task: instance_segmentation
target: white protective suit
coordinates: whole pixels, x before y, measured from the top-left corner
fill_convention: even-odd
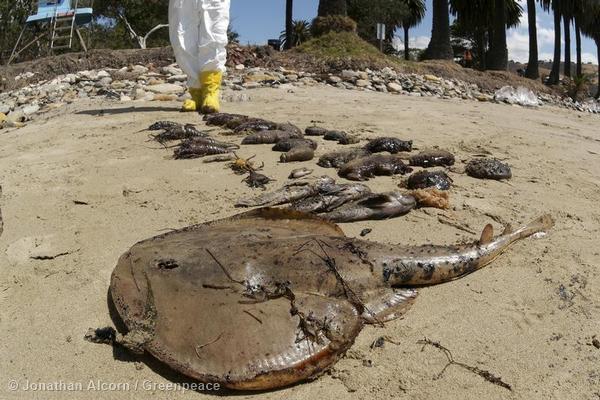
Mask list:
[[[230,0],[170,0],[169,9],[169,26],[171,43],[178,63],[181,68],[188,76],[188,87],[193,88],[200,88],[201,83],[199,77],[200,73],[210,71],[225,72],[227,36],[229,21]]]

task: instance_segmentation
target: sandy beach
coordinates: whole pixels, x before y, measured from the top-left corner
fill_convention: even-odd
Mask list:
[[[422,289],[416,303],[402,319],[364,329],[346,356],[318,380],[267,393],[197,393],[167,386],[173,382],[188,382],[149,357],[135,357],[117,349],[83,341],[87,329],[113,325],[107,303],[110,275],[120,255],[134,243],[169,230],[233,215],[237,198],[258,194],[222,164],[206,164],[199,160],[172,160],[172,150],[163,149],[140,130],[162,119],[203,125],[198,115],[177,113],[179,103],[125,103],[85,101],[68,105],[41,116],[24,128],[0,133],[0,204],[5,228],[0,240],[0,399],[205,399],[216,395],[247,399],[600,399],[600,349],[592,344],[596,335],[600,340],[600,206],[600,133],[598,116],[547,107],[537,109],[461,100],[443,100],[317,87],[292,90],[260,89],[249,92],[252,101],[225,104],[224,110],[298,125],[303,128],[318,120],[318,124],[370,137],[393,136],[413,140],[417,148],[439,146],[455,153],[459,162],[488,153],[511,164],[514,178],[508,182],[480,181],[453,171],[452,210],[422,209],[392,220],[341,225],[347,236],[357,236],[363,228],[373,228],[368,240],[407,244],[445,244],[476,239],[487,222],[501,232],[503,222],[516,226],[548,212],[556,219],[556,226],[544,237],[521,241],[484,270],[453,282]],[[278,180],[269,186],[277,189],[298,164],[279,164],[279,154],[265,146],[243,146],[238,154],[264,162],[264,174]],[[490,372],[512,386],[512,392],[454,364],[446,368],[446,355],[437,348],[416,343],[426,337],[449,349],[456,361]],[[374,191],[395,190],[403,178],[380,177],[367,183]],[[38,383],[76,384],[73,390],[51,391],[35,390]],[[319,139],[318,156],[340,146]],[[383,348],[370,349],[370,344],[382,335],[390,338]],[[316,160],[300,165],[315,168],[315,175],[336,173],[316,166]],[[215,131],[215,137],[240,143],[241,137],[223,137]],[[464,230],[440,223],[440,219],[462,225]]]

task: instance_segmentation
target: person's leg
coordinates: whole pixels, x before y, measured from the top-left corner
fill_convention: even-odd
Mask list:
[[[170,40],[177,62],[180,67],[188,76],[188,86],[192,99],[186,100],[182,107],[182,111],[198,111],[202,101],[199,77],[200,67],[198,60],[198,51],[199,27],[201,24],[201,11],[198,6],[200,0],[170,0],[169,9],[169,22]]]
[[[198,58],[200,71],[199,80],[201,85],[202,99],[200,110],[205,113],[209,113],[218,112],[220,108],[219,98],[222,76],[226,69],[226,59],[227,31],[229,24],[229,18],[230,0],[201,0],[202,6],[201,22],[199,29],[198,52]]]

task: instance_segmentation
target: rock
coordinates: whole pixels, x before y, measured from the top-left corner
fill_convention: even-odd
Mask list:
[[[169,83],[178,82],[185,82],[188,80],[188,76],[184,74],[180,74],[178,75],[174,75],[170,76],[167,80]]]
[[[131,66],[131,70],[127,69],[127,71],[131,72],[138,75],[146,74],[149,70],[147,67],[140,65],[136,65],[132,67]]]
[[[253,89],[260,88],[262,85],[260,83],[256,82],[248,82],[243,84],[243,88],[248,89]]]
[[[354,71],[350,70],[343,70],[341,74],[341,78],[346,81],[353,81],[357,79],[358,77],[358,73]]]
[[[370,81],[361,79],[360,79],[355,82],[357,83],[355,83],[357,87],[363,87],[363,88],[371,85]]]
[[[399,93],[403,91],[403,89],[402,85],[395,83],[392,82],[387,84],[387,88],[390,92],[395,93]]]
[[[252,82],[258,82],[275,81],[278,79],[272,75],[259,72],[260,73],[252,73],[244,76],[244,81],[245,83]]]
[[[238,64],[235,66],[235,70],[240,71],[244,70],[245,69],[245,65],[243,64]]]
[[[493,98],[492,96],[481,93],[474,93],[473,96],[475,99],[481,102],[488,102],[493,100]]]
[[[11,107],[8,104],[0,103],[0,114],[7,114],[11,111]]]
[[[516,88],[516,89],[510,86],[505,86],[497,91],[494,96],[494,100],[501,102],[505,102],[509,104],[518,104],[524,106],[530,106],[534,107],[540,105],[538,98],[532,91],[526,88],[521,86]]]
[[[36,104],[32,104],[22,108],[21,110],[25,116],[29,116],[34,114],[38,112],[40,110],[40,106]]]
[[[342,78],[341,78],[337,76],[333,75],[328,77],[327,82],[331,84],[337,84],[341,82],[342,82]]]
[[[127,102],[132,101],[132,98],[126,95],[121,95],[120,100],[122,102]]]
[[[424,79],[428,81],[439,83],[441,80],[441,78],[434,75],[428,74],[426,75],[424,75]]]
[[[185,89],[181,86],[176,84],[170,83],[161,83],[163,84],[150,85],[146,87],[146,90],[153,93],[162,94],[178,94],[183,93]]]
[[[174,65],[176,64],[173,64],[162,68],[162,72],[169,75],[174,75],[174,76],[178,75],[182,75],[184,74],[182,70],[179,68]],[[147,71],[147,70],[143,72],[144,73],[148,72]]]
[[[367,72],[363,71],[359,71],[357,74],[357,78],[360,80],[369,80],[369,74]]]

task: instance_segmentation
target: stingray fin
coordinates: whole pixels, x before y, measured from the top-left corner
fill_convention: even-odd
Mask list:
[[[383,288],[368,293],[364,296],[365,306],[365,310],[362,316],[366,323],[371,324],[378,324],[390,321],[398,318],[408,311],[418,294],[416,290],[408,289],[399,289]]]
[[[494,233],[492,224],[487,224],[489,225],[486,225],[481,235],[481,237],[479,241],[479,245],[484,245],[488,244],[492,242]]]
[[[331,236],[346,236],[338,225],[313,214],[303,212],[290,209],[285,209],[266,207],[257,209],[233,216],[232,219],[261,219],[274,221],[281,220],[296,221],[300,223],[304,223],[313,227],[315,235],[320,233]],[[316,229],[318,225],[319,229]]]

